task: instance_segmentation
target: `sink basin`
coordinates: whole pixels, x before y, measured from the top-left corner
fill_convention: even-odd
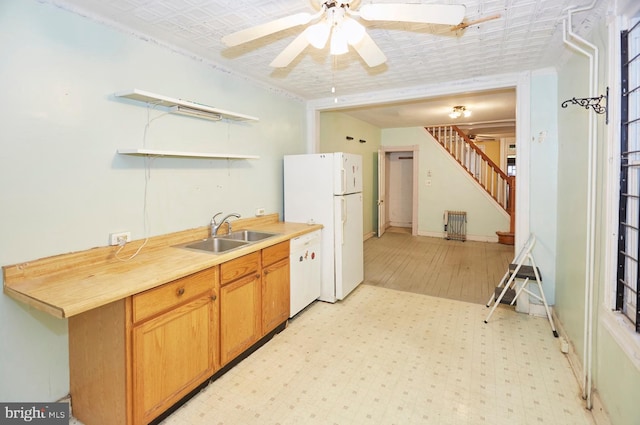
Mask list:
[[[211,252],[214,253],[222,253],[230,251],[234,249],[239,248],[248,244],[248,242],[241,240],[225,239],[218,237],[214,238],[210,238],[195,242],[184,245],[182,246],[185,248]]]
[[[279,234],[248,230],[239,230],[226,235],[220,235],[202,240],[185,244],[177,245],[177,247],[219,254],[224,253],[277,235]]]
[[[269,238],[278,234],[247,230],[239,230],[226,235],[219,235],[218,238],[230,240],[236,240],[250,242],[254,242]]]

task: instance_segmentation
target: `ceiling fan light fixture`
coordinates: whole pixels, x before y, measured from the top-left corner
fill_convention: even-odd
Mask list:
[[[329,38],[330,31],[330,27],[324,21],[313,25],[308,28],[307,33],[307,39],[312,46],[318,49],[324,48]]]
[[[347,17],[344,20],[342,24],[342,28],[346,36],[347,40],[350,45],[354,45],[361,41],[364,36],[365,32],[365,27],[361,24],[355,20]]]
[[[467,117],[471,116],[471,111],[467,110],[465,106],[454,106],[452,111],[453,112],[449,113],[449,117],[453,119],[456,119],[462,116]]]
[[[464,5],[417,4],[412,0],[405,0],[409,3],[367,4],[361,6],[361,0],[311,0],[313,8],[317,13],[298,13],[234,32],[223,37],[222,40],[229,48],[299,26],[317,22],[313,25],[310,25],[292,41],[281,52],[269,65],[276,68],[288,67],[310,44],[319,49],[326,48],[327,41],[329,41],[331,55],[341,55],[349,52],[349,44],[369,67],[376,67],[384,63],[387,58],[359,21],[386,21],[425,24],[438,24],[457,25],[462,22],[466,10]]]
[[[332,31],[330,45],[330,54],[335,55],[340,55],[344,54],[348,52],[347,38],[345,33],[340,26],[334,26]]]

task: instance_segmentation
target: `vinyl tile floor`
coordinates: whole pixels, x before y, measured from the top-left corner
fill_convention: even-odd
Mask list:
[[[212,383],[162,422],[166,425],[300,425],[399,425],[422,424],[454,425],[469,424],[515,425],[524,424],[593,425],[591,415],[584,407],[576,379],[546,319],[516,313],[508,306],[499,306],[487,325],[483,322],[488,310],[482,305],[405,292],[362,284],[343,301],[335,304],[316,302],[290,321],[287,328],[220,378]]]

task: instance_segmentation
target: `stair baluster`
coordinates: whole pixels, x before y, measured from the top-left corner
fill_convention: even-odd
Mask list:
[[[488,157],[456,126],[434,126],[425,128],[456,160],[501,207],[511,215],[511,232],[513,232],[515,217],[514,211],[515,178],[508,176]]]

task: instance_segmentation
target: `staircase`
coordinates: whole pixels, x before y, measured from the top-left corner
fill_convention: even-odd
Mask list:
[[[496,232],[500,243],[513,244],[513,238],[515,227],[515,177],[508,176],[457,127],[458,126],[433,126],[425,128],[453,157],[476,181],[510,216],[510,232]]]

